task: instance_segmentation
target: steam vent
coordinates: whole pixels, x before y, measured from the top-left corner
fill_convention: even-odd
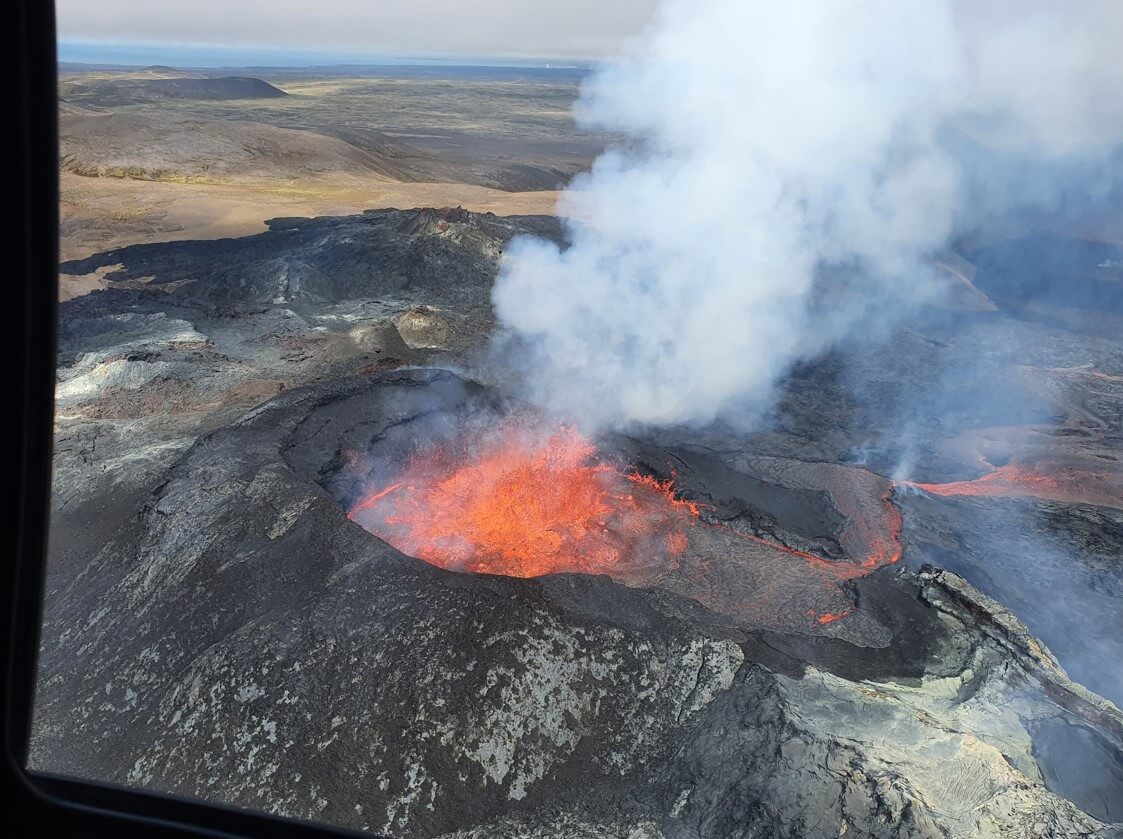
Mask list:
[[[67,276],[94,277],[104,287],[61,303],[55,517],[32,766],[336,824],[394,837],[643,837],[1111,837],[1123,819],[1123,629],[1122,330],[1066,327],[1071,298],[1047,315],[1022,305],[1013,254],[1030,247],[1072,249],[1063,237],[973,245],[956,258],[976,266],[969,307],[952,277],[949,296],[882,341],[840,347],[783,374],[773,410],[746,428],[727,421],[590,426],[529,398],[518,368],[488,350],[497,325],[490,298],[502,255],[520,234],[561,241],[556,219],[443,210],[376,210],[353,216],[277,219],[256,236],[127,246],[63,264]],[[1070,273],[1097,289],[1123,286],[1115,250],[1074,255]],[[986,364],[985,380],[962,374]]]

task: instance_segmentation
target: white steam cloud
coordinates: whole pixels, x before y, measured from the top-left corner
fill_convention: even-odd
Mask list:
[[[898,301],[919,299],[933,290],[931,257],[945,246],[969,212],[964,170],[948,134],[1048,157],[1108,146],[1123,137],[1122,71],[1113,58],[1123,38],[1123,4],[1104,2],[957,2],[953,0],[886,0],[754,2],[743,0],[668,0],[650,29],[587,83],[577,112],[580,122],[625,134],[630,142],[607,153],[565,192],[559,209],[568,218],[566,248],[533,238],[512,242],[493,294],[508,358],[516,357],[533,400],[590,424],[705,422],[719,416],[752,418],[768,407],[776,381],[796,362],[821,352],[856,329],[870,310],[905,311]]]

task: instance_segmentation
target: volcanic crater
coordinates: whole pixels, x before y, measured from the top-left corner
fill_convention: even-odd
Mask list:
[[[125,247],[65,267],[76,274],[107,268],[108,289],[62,303],[55,506],[31,766],[403,836],[877,836],[1107,836],[1122,798],[1123,714],[1062,669],[1111,659],[1123,636],[1081,624],[1065,635],[1102,646],[1095,659],[1044,647],[1059,578],[1078,611],[1117,603],[1123,532],[1113,476],[1094,485],[1061,475],[1049,493],[1005,477],[964,484],[1003,467],[1065,463],[1116,475],[1123,350],[1111,338],[1075,335],[1001,313],[977,311],[900,334],[892,347],[808,365],[786,380],[774,423],[751,434],[721,427],[588,434],[568,420],[540,415],[472,366],[494,323],[488,296],[502,250],[516,234],[560,235],[555,221],[443,211],[380,211],[349,218],[289,219],[252,238]],[[1056,400],[1028,420],[949,375],[997,344],[1032,348],[995,365],[1030,367]],[[910,455],[917,465],[897,486],[889,477],[906,457],[892,395],[914,404],[941,378],[968,392],[961,411],[933,412]],[[1016,425],[1036,441],[1007,462],[975,465],[960,452],[964,433]],[[456,329],[425,335],[430,312],[454,311]],[[1088,356],[1101,359],[1109,379],[1071,374]],[[1050,436],[1059,411],[1087,433]],[[1008,538],[1018,516],[1038,524],[1022,542]],[[1048,539],[1067,539],[1055,558],[1031,553]],[[860,379],[879,397],[858,399]],[[1107,770],[1073,776],[1071,765]],[[987,379],[1013,389],[1016,376]]]
[[[401,417],[372,437],[365,412],[353,406],[344,411],[359,421],[355,429],[323,424],[316,412],[308,426],[337,435],[341,444],[320,470],[320,481],[357,524],[402,551],[448,570],[526,577],[555,573],[603,574],[634,588],[658,587],[691,598],[717,612],[756,627],[818,629],[836,637],[869,639],[872,626],[859,615],[849,624],[833,625],[856,612],[856,596],[847,583],[900,559],[900,515],[891,499],[892,484],[860,467],[809,465],[777,458],[757,458],[729,464],[692,444],[685,429],[673,450],[644,439],[612,433],[590,439],[574,427],[505,401],[499,393],[445,374],[435,383],[393,395],[392,410]],[[302,438],[295,449],[314,452],[318,441]]]

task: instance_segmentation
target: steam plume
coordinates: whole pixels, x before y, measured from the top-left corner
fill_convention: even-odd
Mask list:
[[[1123,39],[1123,8],[1109,0],[1070,3],[865,0],[859,2],[708,0],[667,0],[650,29],[588,81],[577,110],[581,123],[618,132],[628,140],[602,157],[562,195],[569,247],[529,238],[512,242],[494,292],[507,358],[517,357],[532,399],[585,422],[602,424],[704,422],[719,416],[753,418],[768,406],[775,383],[796,361],[814,356],[855,331],[873,308],[884,323],[936,290],[929,259],[977,217],[977,196],[985,196],[988,214],[1022,202],[1048,205],[1054,187],[1023,187],[1033,161],[1084,159],[1087,165],[1059,168],[1103,178],[1097,162],[1123,134],[1123,108],[1112,94],[1123,84],[1123,70],[1110,59]],[[963,148],[980,146],[1018,154],[1018,179],[964,161]]]

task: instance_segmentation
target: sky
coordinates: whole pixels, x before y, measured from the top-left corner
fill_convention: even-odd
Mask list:
[[[328,63],[337,58],[341,63],[386,57],[549,58],[582,60],[597,59],[616,52],[628,37],[644,29],[658,0],[567,0],[558,3],[541,0],[306,0],[193,0],[189,3],[162,3],[140,0],[56,0],[61,60],[82,61],[110,61],[116,46],[120,63],[180,63],[159,57],[190,52],[224,64],[243,54],[250,64],[268,58],[282,64],[285,56]]]

